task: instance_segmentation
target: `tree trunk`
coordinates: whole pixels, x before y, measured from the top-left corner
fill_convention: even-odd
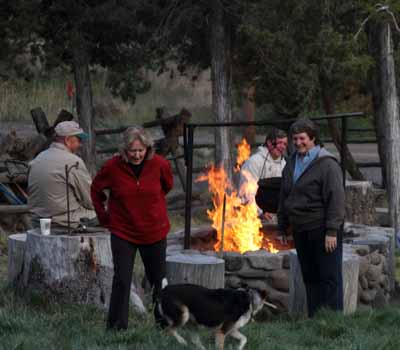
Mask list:
[[[255,113],[256,109],[255,98],[256,88],[254,83],[243,89],[244,99],[244,112],[246,117],[246,121],[250,122],[254,122],[255,118]],[[255,126],[248,126],[245,131],[245,137],[247,141],[250,145],[254,145],[256,142],[256,130]]]
[[[386,150],[385,163],[387,190],[389,198],[389,208],[392,226],[395,228],[395,232],[397,239],[397,245],[399,245],[400,213],[399,203],[400,197],[400,135],[399,112],[399,102],[396,85],[396,77],[390,23],[386,22],[379,25],[379,70],[378,70],[381,94],[381,101],[379,110],[377,112],[383,132],[383,144]]]
[[[80,126],[90,135],[89,140],[83,142],[81,150],[82,152],[82,157],[89,171],[93,176],[96,172],[96,157],[95,142],[94,119],[92,91],[89,68],[89,61],[83,41],[78,34],[74,41],[73,50],[73,65],[76,88],[76,96],[77,110]]]
[[[224,10],[220,0],[215,0],[212,4],[212,9],[210,33],[211,65],[212,91],[212,106],[216,122],[232,122],[231,99],[231,68],[230,53],[231,41],[229,28],[226,24]],[[229,178],[232,178],[233,164],[231,151],[233,147],[231,133],[231,128],[227,127],[215,128],[215,154],[216,164],[223,166],[228,174]]]
[[[399,246],[400,212],[399,208],[400,192],[400,147],[399,100],[396,84],[396,76],[393,52],[393,45],[391,35],[391,28],[389,22],[383,22],[379,23],[369,22],[367,27],[369,52],[375,58],[376,64],[373,71],[372,87],[376,126],[380,157],[384,168],[383,174],[385,177],[385,182],[389,199],[389,205],[390,221],[395,230],[396,245]]]
[[[13,234],[8,237],[8,283],[15,286],[21,275],[23,268],[26,238],[27,234]]]
[[[344,145],[345,149],[346,159],[345,165],[346,169],[349,173],[353,180],[359,181],[363,181],[366,179],[358,167],[350,151],[347,144]],[[328,121],[329,130],[333,141],[340,155],[341,151],[342,140],[340,130],[337,124],[337,121],[332,119]],[[334,114],[334,108],[332,104],[332,100],[329,94],[329,90],[323,87],[322,88],[322,97],[324,109],[326,114]]]
[[[19,280],[14,282],[21,283],[24,291],[36,290],[49,300],[64,303],[91,304],[103,309],[108,308],[113,276],[113,264],[109,234],[100,233],[72,235],[52,235],[44,236],[37,232],[30,231],[27,235],[25,246],[24,258]],[[132,282],[130,300],[139,312],[145,312],[145,308],[136,288]]]
[[[225,268],[225,264],[224,260],[211,256],[204,255],[197,253],[190,254],[189,252],[184,254],[180,254],[172,255],[167,257],[167,277],[169,284],[176,284],[189,283],[204,286],[204,287],[213,289],[220,288],[224,288],[225,282],[224,278]]]

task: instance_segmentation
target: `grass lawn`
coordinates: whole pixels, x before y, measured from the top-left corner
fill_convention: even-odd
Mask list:
[[[147,316],[139,316],[132,312],[130,316],[129,331],[117,333],[105,332],[105,313],[89,306],[48,304],[40,295],[31,294],[29,301],[15,296],[12,290],[6,286],[7,258],[5,252],[5,239],[0,241],[0,249],[4,252],[0,257],[0,349],[55,349],[59,350],[80,349],[184,349],[174,339],[155,328],[151,314]],[[325,311],[312,320],[301,320],[295,321],[281,316],[267,322],[253,322],[244,328],[243,332],[248,338],[246,349],[313,349],[334,350],[351,349],[370,350],[381,349],[400,349],[400,306],[396,304],[384,309],[369,311],[360,311],[350,316],[345,316]],[[212,338],[202,331],[203,343],[210,349],[214,349]],[[227,343],[227,349],[235,349],[238,341],[230,339]],[[397,256],[399,272],[400,256]],[[179,226],[179,219],[173,224]],[[182,331],[182,335],[188,334]]]
[[[49,305],[38,296],[31,298],[29,305],[13,296],[13,292],[3,287],[0,291],[0,349],[156,349],[183,349],[173,338],[164,334],[155,328],[151,317],[137,317],[132,312],[129,331],[117,333],[107,332],[103,328],[105,314],[91,307],[68,305]],[[348,317],[332,313],[322,313],[314,320],[293,321],[282,319],[277,319],[270,322],[255,322],[244,328],[243,332],[248,338],[247,349],[378,349],[400,349],[400,308],[396,306],[382,310],[358,312]],[[209,336],[203,335],[204,342],[212,350],[212,340]],[[232,349],[236,347],[236,340],[229,340],[227,348]]]

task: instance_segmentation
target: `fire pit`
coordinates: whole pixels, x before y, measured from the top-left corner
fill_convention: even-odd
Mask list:
[[[283,246],[276,237],[276,226],[272,225],[262,226],[261,233],[263,236],[263,244],[262,248],[254,251],[241,252],[235,251],[224,251],[222,257],[225,261],[225,286],[231,288],[248,287],[267,290],[270,295],[270,300],[276,304],[282,312],[287,311],[289,306],[289,290],[290,258],[289,256],[292,245]],[[183,231],[179,231],[174,233],[169,234],[168,239],[167,255],[173,255],[178,253],[195,254],[218,256],[217,234],[216,230],[209,226],[193,228],[191,235],[191,250],[183,250]]]
[[[393,246],[393,229],[363,225],[356,225],[348,223],[345,227],[343,275],[344,279],[345,310],[352,313],[360,304],[366,307],[377,307],[385,305],[389,301],[391,292],[394,288],[394,262],[391,258]],[[248,287],[267,290],[271,301],[279,307],[279,312],[290,312],[294,314],[300,314],[305,312],[305,299],[301,276],[296,255],[291,247],[281,247],[276,244],[277,253],[271,253],[266,248],[242,253],[229,251],[222,254],[225,264],[225,287],[231,288]],[[208,226],[191,229],[191,250],[183,250],[184,234],[183,230],[168,234],[167,256],[180,253],[218,256],[219,252],[215,251],[216,231]],[[267,232],[266,236],[269,242],[276,243],[274,226],[267,226],[261,230]]]
[[[280,311],[295,314],[304,314],[306,301],[304,288],[297,256],[293,249],[293,244],[284,247],[277,238],[275,225],[264,225],[259,217],[257,205],[247,198],[246,193],[254,193],[254,186],[258,185],[249,178],[245,185],[238,189],[233,186],[223,168],[211,166],[205,174],[199,177],[196,181],[207,181],[212,199],[212,209],[206,210],[212,225],[191,230],[191,249],[183,250],[183,231],[173,233],[168,236],[167,255],[192,254],[197,259],[200,255],[219,256],[225,260],[225,274],[217,275],[211,272],[221,283],[225,280],[225,287],[236,288],[247,286],[251,288],[267,290],[270,301],[277,305]],[[394,286],[393,241],[393,233],[381,228],[363,225],[359,226],[346,224],[343,260],[344,312],[354,312],[360,303],[373,306],[387,304]],[[244,142],[239,146],[237,162],[239,166],[250,154],[248,145]]]

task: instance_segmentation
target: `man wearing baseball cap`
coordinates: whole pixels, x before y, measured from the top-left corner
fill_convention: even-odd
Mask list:
[[[81,145],[81,142],[88,139],[88,134],[74,121],[65,121],[58,124],[55,128],[55,138],[48,149],[40,153],[29,165],[28,188],[28,202],[32,215],[33,226],[38,227],[40,218],[51,218],[53,227],[59,226],[63,227],[67,227],[67,204],[66,181],[65,166],[70,167],[77,164],[77,167],[72,167],[69,176],[70,223],[72,228],[76,228],[79,224],[81,219],[94,219],[96,215],[92,204],[90,195],[91,177],[82,159],[76,155]]]

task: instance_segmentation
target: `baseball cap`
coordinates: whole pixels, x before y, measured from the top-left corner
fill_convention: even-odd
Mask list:
[[[76,136],[80,138],[81,140],[85,140],[89,138],[88,134],[84,132],[82,128],[80,128],[79,124],[74,121],[65,121],[58,124],[57,125],[54,130],[55,132],[58,136]]]

